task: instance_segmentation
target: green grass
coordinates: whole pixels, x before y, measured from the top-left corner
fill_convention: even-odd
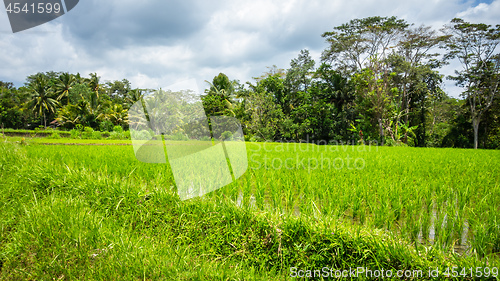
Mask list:
[[[83,280],[284,280],[290,275],[290,267],[307,269],[363,267],[398,270],[407,269],[428,271],[429,267],[499,267],[498,233],[500,156],[498,151],[370,147],[317,146],[306,144],[274,144],[248,143],[249,170],[235,182],[203,197],[185,201],[179,201],[169,164],[143,164],[135,160],[132,146],[111,145],[47,146],[28,140],[29,145],[23,146],[1,142],[0,150],[0,280]],[[466,253],[462,255],[452,252],[465,222],[469,228]],[[344,159],[345,165],[339,170],[339,160],[328,166],[326,159]],[[431,241],[418,234],[435,231],[435,238]],[[88,140],[79,140],[83,143],[94,143]],[[320,162],[316,167],[313,158]]]
[[[103,139],[99,140],[89,139],[79,139],[63,138],[59,139],[43,138],[32,138],[28,137],[28,138],[19,136],[15,137],[7,136],[6,138],[8,142],[20,142],[24,139],[25,142],[29,144],[100,144],[104,145],[109,144],[132,144],[131,140],[117,140]],[[2,138],[0,138],[0,141],[2,141]]]
[[[5,128],[7,129],[3,129],[3,132],[7,134],[16,134],[35,135],[40,135],[44,136],[52,134],[53,132],[57,132],[61,135],[69,136],[71,132],[67,131],[63,131],[51,129],[44,130],[36,129],[38,130],[33,130],[13,129],[9,129]],[[0,132],[2,131],[0,128]]]

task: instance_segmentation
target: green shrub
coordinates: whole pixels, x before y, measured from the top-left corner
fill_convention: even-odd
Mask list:
[[[94,132],[93,128],[89,127],[85,127],[84,130],[81,135],[83,139],[91,139]]]
[[[248,142],[250,142],[252,137],[253,137],[253,134],[248,134],[244,135],[244,140]]]
[[[60,139],[61,137],[58,132],[52,132],[52,134],[47,138],[54,139]]]
[[[93,131],[91,137],[93,139],[98,139],[98,140],[102,139],[102,133],[99,131]]]
[[[146,130],[136,131],[132,130],[134,131],[128,131],[129,136],[131,134],[132,134],[134,138],[134,139],[139,140],[149,140],[152,138],[152,134],[148,131]]]
[[[221,134],[221,139],[226,141],[231,140],[233,136],[232,132],[228,131],[226,131]]]
[[[130,131],[124,131],[123,134],[122,133],[124,139],[129,139],[129,140],[131,139],[131,135]]]
[[[70,132],[71,138],[75,139],[80,138],[80,131],[76,130],[77,129],[74,129],[70,130]]]
[[[202,141],[210,141],[211,140],[210,137],[206,136],[204,136],[199,139]]]
[[[174,134],[170,136],[169,135],[169,139],[177,141],[186,141],[190,139],[187,136],[181,132],[178,132]]]
[[[121,133],[123,132],[123,128],[122,127],[117,125],[118,126],[114,126],[113,128],[113,132]]]
[[[113,123],[108,120],[103,120],[105,121],[100,122],[99,126],[99,130],[102,132],[109,132],[113,131],[114,127],[113,128]]]
[[[110,133],[109,138],[110,139],[116,140],[120,140],[125,139],[125,137],[123,133],[114,131]]]

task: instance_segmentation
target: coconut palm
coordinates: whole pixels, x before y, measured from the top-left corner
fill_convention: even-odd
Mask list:
[[[100,114],[98,118],[101,120],[107,120],[111,122],[115,125],[124,125],[128,124],[128,110],[123,108],[123,106],[118,104],[113,104],[111,107],[107,108],[104,112]]]
[[[233,103],[232,100],[233,91],[231,87],[228,91],[228,89],[221,88],[216,86],[208,81],[204,81],[210,85],[210,89],[206,91],[207,95],[203,96],[203,100],[204,106],[206,110],[209,115],[220,115],[235,116]]]
[[[133,89],[127,93],[125,100],[129,106],[131,106],[143,98],[145,94],[145,90],[143,89]]]
[[[70,103],[69,93],[72,87],[76,84],[76,80],[74,76],[74,75],[67,73],[62,73],[58,78],[54,86],[54,90],[58,100],[66,99],[67,101],[66,105]]]
[[[100,87],[99,78],[96,73],[92,73],[90,74],[91,78],[88,80],[88,84],[92,91],[96,96],[98,99],[99,97],[99,91]]]
[[[72,104],[62,107],[57,113],[57,117],[55,120],[62,126],[69,128],[74,128],[77,124],[81,124],[82,115],[80,115],[81,111],[80,107],[76,104]]]
[[[37,75],[35,79],[28,87],[29,90],[32,95],[32,99],[30,102],[30,107],[35,113],[39,117],[43,115],[44,125],[46,129],[46,115],[50,114],[55,112],[57,107],[59,104],[57,100],[53,98],[53,94],[50,92],[50,88],[46,77],[42,75]]]

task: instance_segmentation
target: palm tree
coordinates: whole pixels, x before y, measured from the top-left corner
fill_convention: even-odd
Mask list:
[[[76,73],[78,74],[74,75],[75,83],[77,84],[81,84],[86,82],[86,78],[81,77],[80,73]]]
[[[135,89],[128,92],[127,95],[125,99],[128,105],[131,106],[142,99],[143,98],[145,94],[145,90],[143,89]]]
[[[81,123],[82,116],[80,114],[81,110],[79,106],[71,104],[63,107],[58,111],[58,115],[56,119],[56,120],[60,125],[71,128],[75,127],[76,125]]]
[[[57,96],[57,100],[61,100],[65,97],[68,105],[70,102],[69,91],[74,86],[76,82],[74,75],[67,73],[62,73],[56,81],[55,86],[55,93]]]
[[[92,91],[96,96],[98,99],[99,95],[99,91],[100,87],[99,80],[100,79],[95,72],[90,74],[91,78],[88,80],[88,84]]]
[[[42,75],[37,75],[35,79],[28,87],[29,90],[33,96],[31,101],[30,106],[37,116],[43,116],[45,129],[46,127],[46,115],[56,112],[56,108],[59,104],[57,100],[53,98],[50,92],[50,88],[46,77]]]
[[[112,106],[108,108],[102,113],[97,117],[102,120],[107,120],[113,123],[113,125],[124,125],[128,124],[128,110],[123,108],[123,106],[119,104],[113,104]]]
[[[209,110],[206,112],[210,115],[219,115],[236,116],[233,110],[234,108],[232,100],[232,95],[233,89],[221,89],[208,81],[204,80],[210,85],[210,89],[206,91],[208,93],[203,97],[204,107]]]

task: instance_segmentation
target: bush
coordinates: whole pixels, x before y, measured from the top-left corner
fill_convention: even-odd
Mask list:
[[[98,139],[98,140],[102,139],[102,133],[99,131],[93,131],[91,137],[93,139]]]
[[[233,136],[232,132],[228,131],[226,131],[221,134],[221,139],[225,141],[227,141],[231,140]]]
[[[131,135],[130,131],[124,131],[123,134],[122,133],[124,139],[126,139],[130,140],[131,139]]]
[[[85,127],[83,132],[82,133],[82,138],[87,139],[91,139],[93,135],[94,131],[93,128],[89,127]]]
[[[210,141],[211,139],[211,138],[207,136],[204,136],[200,138],[200,141]]]
[[[71,138],[76,139],[80,138],[80,131],[76,130],[77,129],[74,129],[70,130],[70,132]]]
[[[114,131],[110,133],[109,139],[118,140],[122,140],[126,138],[125,134],[120,132],[118,132]],[[129,136],[130,138],[130,135]]]
[[[104,120],[106,121],[102,121],[99,125],[99,130],[102,132],[112,132],[114,128],[113,123],[108,120]]]
[[[128,131],[129,136],[132,132],[134,139],[139,140],[150,140],[151,138],[151,134],[146,130],[143,130],[139,131]]]
[[[169,136],[169,139],[177,141],[186,141],[190,139],[186,136],[186,135],[181,132],[178,132],[173,135]]]
[[[113,132],[122,133],[123,133],[123,129],[122,127],[117,125],[118,126],[114,126],[113,128]]]
[[[249,141],[252,142],[259,142],[263,140],[258,136],[255,136],[255,135],[251,137],[250,137]]]
[[[54,139],[59,139],[61,138],[59,134],[60,133],[54,132],[47,138]]]
[[[236,132],[232,135],[232,140],[235,141],[243,141],[245,140],[245,136],[243,135],[238,131]]]

